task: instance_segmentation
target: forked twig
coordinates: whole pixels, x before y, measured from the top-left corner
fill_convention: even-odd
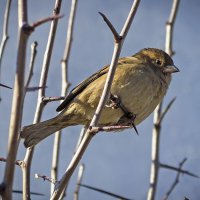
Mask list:
[[[164,198],[163,199],[163,200],[167,200],[172,192],[175,188],[178,183],[179,183],[180,175],[182,170],[181,169],[183,165],[186,161],[188,159],[184,158],[182,162],[180,162],[179,166],[178,170],[179,169],[176,177],[175,180],[169,190],[166,194]]]
[[[182,170],[179,166],[179,168],[169,165],[160,163],[160,167],[163,168],[175,171],[182,173],[195,178],[200,178],[199,176],[186,170]],[[184,161],[185,159],[184,163],[187,159],[185,158]]]
[[[103,13],[99,12],[99,13],[103,18],[103,19],[106,23],[110,29],[114,36],[115,42],[117,42],[121,40],[122,38],[118,33],[112,24],[109,20]]]
[[[158,124],[161,124],[165,116],[170,109],[173,103],[175,102],[176,98],[175,96],[168,104],[164,111],[162,112],[160,117],[158,121]]]

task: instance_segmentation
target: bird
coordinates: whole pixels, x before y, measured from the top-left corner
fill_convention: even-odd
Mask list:
[[[167,91],[171,81],[172,73],[179,72],[179,69],[175,66],[171,57],[163,50],[155,48],[145,48],[131,56],[120,58],[118,61],[115,73],[111,87],[110,96],[106,105],[103,109],[98,124],[99,127],[104,126],[130,125],[130,119],[120,106],[112,106],[114,96],[114,99],[119,99],[121,105],[126,108],[126,110],[134,116],[134,125],[138,125],[148,117],[153,112],[156,107],[163,99]],[[24,144],[26,148],[34,146],[44,139],[57,131],[69,126],[82,125],[88,126],[95,112],[101,96],[109,69],[109,65],[107,65],[83,81],[73,88],[61,103],[56,110],[59,114],[57,116],[45,121],[23,127],[20,134],[21,138],[24,138]]]

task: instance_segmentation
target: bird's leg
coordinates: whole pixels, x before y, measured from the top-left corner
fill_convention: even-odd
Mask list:
[[[110,108],[115,109],[120,108],[124,113],[125,117],[129,119],[136,133],[138,134],[137,128],[136,127],[134,123],[134,121],[136,117],[136,115],[128,111],[128,110],[122,103],[119,97],[119,96],[111,94],[110,95],[110,99],[111,103],[108,105],[105,106],[108,107],[112,107]]]

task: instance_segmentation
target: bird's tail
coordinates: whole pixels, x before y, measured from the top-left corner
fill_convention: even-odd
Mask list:
[[[49,136],[50,135],[63,128],[69,126],[66,122],[61,120],[57,117],[50,119],[45,121],[30,125],[23,127],[23,128],[20,135],[22,139],[23,137],[24,139],[24,144],[26,148],[29,147],[34,146],[42,140]]]

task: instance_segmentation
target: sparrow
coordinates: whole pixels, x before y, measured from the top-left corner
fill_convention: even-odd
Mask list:
[[[122,108],[109,106],[112,102],[114,97],[118,97],[118,98],[125,109],[134,115],[134,125],[138,125],[150,115],[162,100],[166,93],[171,80],[171,74],[180,71],[175,65],[171,57],[162,50],[154,48],[145,48],[132,56],[119,58],[110,93],[110,98],[108,101],[108,106],[105,106],[99,119],[98,126],[107,126],[130,125],[130,117],[129,119]],[[45,121],[23,127],[20,134],[21,138],[24,138],[24,144],[26,148],[34,146],[42,140],[59,130],[69,126],[80,125],[89,125],[100,99],[104,86],[109,68],[109,64],[83,81],[74,88],[70,92],[56,110],[60,113],[55,117]]]

